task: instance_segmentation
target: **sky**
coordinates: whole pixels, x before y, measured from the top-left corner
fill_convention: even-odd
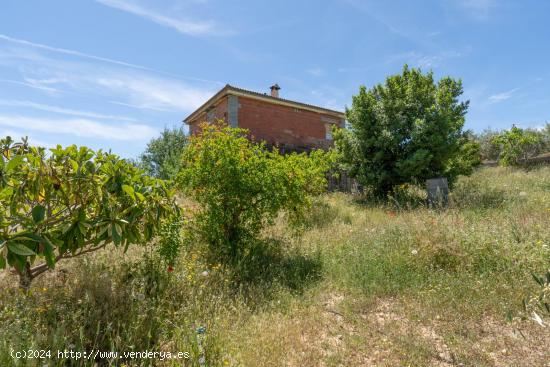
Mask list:
[[[180,127],[184,118],[226,84],[267,93],[271,84],[279,83],[281,97],[344,111],[361,84],[370,87],[383,82],[388,75],[399,73],[405,63],[426,71],[433,70],[435,77],[449,76],[462,79],[464,88],[463,100],[471,100],[465,128],[479,132],[487,128],[504,129],[513,125],[537,128],[550,120],[550,0],[422,0],[414,1],[324,0],[234,1],[210,0],[2,0],[0,7],[0,136],[28,137],[32,144],[46,146],[78,144],[111,151],[124,157],[137,157],[145,149],[147,142],[165,128]]]

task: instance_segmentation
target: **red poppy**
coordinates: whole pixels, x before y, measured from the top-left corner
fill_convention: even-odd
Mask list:
[[[167,271],[169,272],[173,272],[174,270],[175,269],[171,266],[168,266]]]
[[[396,215],[396,213],[392,211],[388,212],[388,215],[391,217],[395,217]]]

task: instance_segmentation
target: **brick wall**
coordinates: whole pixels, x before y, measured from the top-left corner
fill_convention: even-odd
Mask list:
[[[238,101],[238,127],[249,129],[251,138],[257,141],[265,141],[270,145],[277,145],[288,149],[321,148],[326,148],[333,143],[326,139],[326,133],[332,124],[342,127],[344,122],[337,116],[310,111],[239,96]],[[210,117],[227,119],[227,112],[228,102],[226,96],[209,113]],[[207,121],[207,114],[203,113],[190,123],[190,132],[195,134],[198,126],[197,122]]]
[[[204,112],[197,116],[194,120],[189,123],[190,134],[195,134],[199,129],[200,123],[205,122],[212,122],[219,119],[227,120],[228,98],[224,96],[219,102],[206,112]]]
[[[239,97],[239,127],[245,128],[249,130],[251,135],[254,140],[262,140],[274,145],[285,145],[291,147],[325,147],[331,144],[326,139],[326,125],[331,122],[341,124],[338,118],[327,114],[326,115],[315,112],[282,105],[273,104],[249,98]]]

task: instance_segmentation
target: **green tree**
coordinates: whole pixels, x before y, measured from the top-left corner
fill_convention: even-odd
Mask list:
[[[493,138],[501,133],[490,129],[486,129],[481,133],[475,136],[475,140],[479,143],[480,147],[480,153],[483,160],[497,161],[501,151],[499,145],[494,142]]]
[[[35,277],[53,267],[60,260],[85,254],[104,248],[110,244],[128,249],[128,245],[142,243],[150,239],[157,232],[161,219],[174,212],[175,207],[172,198],[173,192],[165,186],[163,181],[145,176],[141,170],[114,155],[100,151],[95,152],[85,147],[70,146],[65,149],[58,145],[47,154],[44,148],[29,146],[26,141],[15,143],[9,137],[0,141],[0,269],[10,266],[19,274],[21,287],[28,288]]]
[[[203,124],[201,133],[191,137],[182,157],[182,168],[178,181],[180,187],[200,204],[200,211],[195,218],[199,231],[217,253],[227,258],[234,259],[246,246],[249,240],[257,238],[261,230],[272,221],[282,211],[287,212],[293,219],[297,219],[311,203],[311,196],[324,192],[327,183],[325,173],[330,167],[326,152],[314,151],[309,154],[298,154],[282,155],[275,151],[268,151],[263,145],[249,141],[246,137],[247,130],[228,127],[219,122],[215,124]]]
[[[180,160],[182,152],[187,142],[187,137],[182,128],[177,128],[171,129],[165,128],[161,133],[160,137],[152,139],[147,145],[145,152],[140,157],[139,166],[143,168],[148,175],[163,179],[171,179],[175,177],[180,167]]]
[[[518,165],[523,160],[537,155],[541,150],[541,143],[542,139],[541,134],[531,130],[522,129],[514,126],[509,130],[505,131],[492,138],[492,142],[500,147],[499,163],[504,166],[509,166]]]
[[[456,180],[457,175],[470,172],[470,168],[456,162],[466,163],[460,156],[463,152],[462,146],[466,143],[462,130],[469,102],[459,102],[459,98],[463,91],[461,81],[446,77],[435,83],[432,72],[424,74],[418,69],[410,69],[405,65],[401,74],[388,77],[384,85],[378,84],[368,91],[364,85],[360,87],[359,94],[353,97],[351,108],[345,111],[350,130],[341,129],[335,133],[336,146],[342,155],[342,163],[359,182],[372,188],[376,194],[383,196],[392,190],[395,186],[406,183],[418,184],[429,178],[446,176],[451,184]]]

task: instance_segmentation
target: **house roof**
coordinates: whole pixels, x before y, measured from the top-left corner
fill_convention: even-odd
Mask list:
[[[226,84],[223,88],[192,113],[183,120],[186,123],[188,123],[201,113],[208,109],[208,107],[227,95],[233,95],[246,97],[264,101],[270,103],[289,106],[315,112],[333,115],[341,118],[345,118],[345,114],[342,112],[329,109],[304,103],[281,98],[236,87]]]

